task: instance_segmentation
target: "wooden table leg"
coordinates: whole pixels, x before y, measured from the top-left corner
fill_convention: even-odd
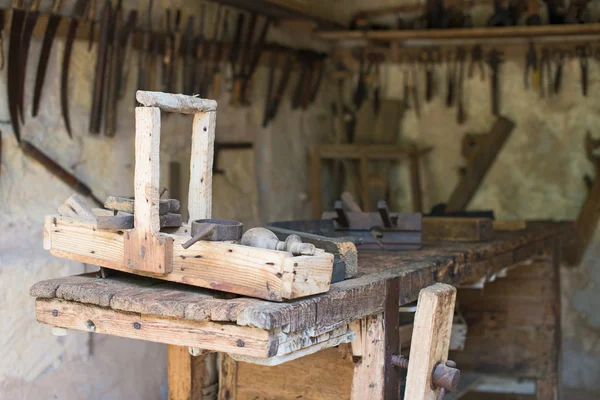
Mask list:
[[[360,357],[354,368],[351,395],[351,400],[378,400],[383,399],[384,387],[385,345],[384,347],[384,319],[383,314],[374,315],[360,320],[359,325],[360,332],[357,332],[357,337],[352,345],[353,353],[354,357]]]
[[[237,396],[237,392],[236,388],[237,384],[237,361],[233,360],[227,353],[219,353],[219,381],[218,400],[235,400]]]
[[[168,400],[215,400],[217,397],[217,374],[215,360],[216,353],[211,353],[195,357],[190,355],[187,347],[168,345]]]

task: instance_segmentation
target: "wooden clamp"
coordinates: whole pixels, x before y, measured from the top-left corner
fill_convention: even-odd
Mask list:
[[[189,197],[189,213],[192,220],[210,218],[212,201],[212,167],[217,103],[212,100],[201,99],[191,96],[170,94],[158,92],[137,91],[136,98],[143,107],[136,107],[135,116],[136,120],[134,196],[134,229],[126,231],[124,237],[124,263],[127,268],[154,275],[166,275],[172,271],[173,255],[173,237],[160,233],[159,190],[160,166],[160,133],[161,123],[160,110],[194,115],[192,134],[191,170]]]

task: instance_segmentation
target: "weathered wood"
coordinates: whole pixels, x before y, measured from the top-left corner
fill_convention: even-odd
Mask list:
[[[371,399],[375,400],[384,398],[384,387],[385,381],[384,377],[385,361],[384,324],[384,317],[382,313],[367,317],[361,320],[360,334],[355,340],[360,340],[359,348],[362,355],[360,360],[355,365],[352,381],[351,398],[353,400]]]
[[[222,352],[219,356],[219,379],[218,400],[233,400],[237,399],[237,366],[238,362],[233,359],[228,355]]]
[[[419,296],[410,351],[405,398],[412,399],[434,400],[440,392],[439,388],[433,389],[432,382],[432,373],[436,364],[447,362],[456,294],[456,288],[443,284],[437,284],[421,290]]]
[[[59,214],[66,217],[79,218],[87,221],[94,222],[96,221],[96,217],[92,210],[86,203],[84,199],[80,195],[75,193],[68,198],[58,209]]]
[[[260,329],[233,325],[228,326],[211,322],[198,322],[132,313],[117,312],[112,309],[55,299],[37,299],[36,304],[36,314],[38,322],[69,329],[99,333],[122,337],[183,346],[196,347],[202,349],[247,355],[255,357],[264,358],[274,355],[277,351],[278,343],[274,342],[268,332]]]
[[[216,112],[212,111],[210,112],[204,112],[194,115],[192,129],[192,138],[190,168],[190,177],[188,198],[189,221],[211,218],[212,202],[212,175],[214,152],[214,146],[216,122]]]
[[[325,292],[329,289],[334,258],[332,254],[321,252],[312,256],[295,256],[287,252],[263,249],[223,242],[198,241],[186,250],[182,246],[190,237],[184,236],[162,233],[160,235],[172,241],[171,272],[159,277],[164,280],[183,283],[276,301],[292,299]],[[123,242],[127,240],[128,231],[124,235],[117,231],[107,231],[97,230],[93,224],[55,216],[47,216],[45,227],[45,248],[50,250],[53,255],[121,271],[139,274],[146,274],[146,272],[131,268],[123,263]]]
[[[477,145],[468,161],[465,175],[461,177],[459,183],[455,188],[447,203],[447,212],[461,211],[465,209],[475,194],[489,169],[492,165],[503,146],[509,137],[515,126],[514,122],[505,117],[500,117],[496,122],[491,131],[486,135],[486,139]]]
[[[536,382],[536,399],[541,400],[558,400],[558,386],[557,377],[552,378],[538,379]]]
[[[495,231],[521,231],[526,229],[527,227],[526,221],[522,220],[493,220],[493,227]]]
[[[208,371],[205,367],[206,360],[212,355],[202,355],[193,357],[189,354],[188,347],[168,345],[168,396],[169,400],[203,400],[214,399],[215,390],[210,391],[210,383],[207,387]]]
[[[488,241],[493,239],[494,235],[494,230],[492,220],[488,218],[467,218],[445,217],[424,217],[422,221],[422,230],[423,240],[471,241]]]
[[[104,204],[104,207],[111,210],[119,211],[131,214],[134,214],[135,210],[135,201],[133,197],[108,196]],[[159,215],[163,216],[170,212],[175,212],[179,210],[179,201],[175,199],[160,199],[158,202],[159,211]]]
[[[209,112],[215,112],[217,109],[217,103],[215,100],[203,99],[188,95],[146,91],[138,90],[136,93],[136,98],[139,103],[146,107],[156,107],[163,111],[170,112],[188,114],[195,114]]]

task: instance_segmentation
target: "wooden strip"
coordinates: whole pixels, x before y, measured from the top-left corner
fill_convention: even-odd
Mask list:
[[[475,194],[489,169],[492,165],[504,144],[508,139],[515,126],[514,122],[505,117],[499,117],[489,134],[486,135],[486,139],[473,150],[473,155],[469,160],[465,175],[462,176],[458,184],[451,195],[447,203],[447,212],[452,212],[461,211],[465,209]]]
[[[361,333],[357,340],[360,340],[360,351],[362,355],[360,360],[355,366],[352,382],[351,397],[352,400],[362,400],[367,399],[374,400],[383,399],[384,391],[384,366],[385,362],[384,329],[384,321],[383,314],[378,314],[364,318],[361,322]]]
[[[225,353],[221,353],[219,356],[219,379],[218,400],[235,400],[237,397],[237,364],[238,362]]]
[[[205,112],[194,115],[192,130],[192,137],[188,201],[189,221],[211,218],[212,202],[212,175],[214,152],[214,145],[216,122],[216,112]]]
[[[36,314],[38,322],[69,329],[99,333],[129,338],[176,345],[250,356],[260,358],[266,358],[273,355],[277,352],[276,342],[274,347],[268,332],[255,328],[226,325],[209,322],[198,322],[140,314],[118,312],[107,308],[54,299],[36,299]]]
[[[432,373],[436,364],[447,361],[449,348],[454,309],[456,297],[456,289],[450,285],[436,284],[420,291],[415,319],[410,353],[406,386],[405,398],[410,399],[435,400],[439,393],[440,389],[432,389]]]
[[[155,92],[138,90],[136,93],[136,98],[138,102],[146,107],[156,107],[163,111],[187,114],[194,114],[210,112],[215,112],[217,109],[217,103],[215,100],[203,99],[197,97],[180,94],[175,94],[159,92]]]
[[[79,218],[87,221],[96,222],[96,216],[86,203],[84,199],[79,194],[75,193],[68,198],[58,209],[59,214],[66,217]]]
[[[494,235],[494,230],[492,220],[488,218],[466,218],[444,217],[424,217],[422,221],[422,234],[423,240],[429,240],[434,241],[438,240],[457,241],[489,241],[493,239]]]

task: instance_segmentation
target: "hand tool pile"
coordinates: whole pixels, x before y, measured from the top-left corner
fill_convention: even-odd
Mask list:
[[[67,26],[60,81],[60,102],[61,112],[68,135],[72,137],[69,109],[69,74],[73,45],[81,23],[88,23],[88,52],[95,46],[96,54],[88,132],[95,134],[103,133],[110,137],[115,135],[118,115],[118,102],[123,98],[132,63],[136,63],[138,68],[136,88],[217,98],[221,91],[223,68],[231,68],[231,104],[237,106],[249,105],[253,77],[263,53],[267,50],[271,53],[269,90],[265,108],[264,125],[268,124],[275,116],[290,79],[292,68],[297,67],[300,71],[300,77],[292,99],[293,107],[304,109],[315,100],[323,73],[325,55],[307,50],[296,50],[276,45],[266,45],[266,38],[274,19],[243,11],[233,13],[233,9],[216,4],[212,15],[207,12],[208,4],[201,3],[198,15],[184,15],[180,9],[165,9],[158,24],[153,23],[160,11],[153,8],[153,0],[148,0],[146,10],[124,10],[122,0],[105,0],[101,3],[94,0],[75,0],[71,17],[65,17],[60,14],[61,0],[50,0],[52,9],[46,14],[47,20],[37,70],[32,102],[32,117],[38,116],[49,59],[58,28],[64,18]],[[11,124],[17,140],[21,141],[21,126],[24,121],[25,79],[30,42],[40,15],[40,0],[32,0],[27,7],[24,0],[13,0],[10,16],[10,38],[8,56],[8,100]],[[282,54],[285,59],[279,82],[274,84],[276,71]],[[136,61],[132,59],[134,45],[139,50]],[[4,24],[4,10],[0,10],[0,24]],[[5,61],[0,58],[0,70]],[[232,30],[231,21],[236,21]]]

